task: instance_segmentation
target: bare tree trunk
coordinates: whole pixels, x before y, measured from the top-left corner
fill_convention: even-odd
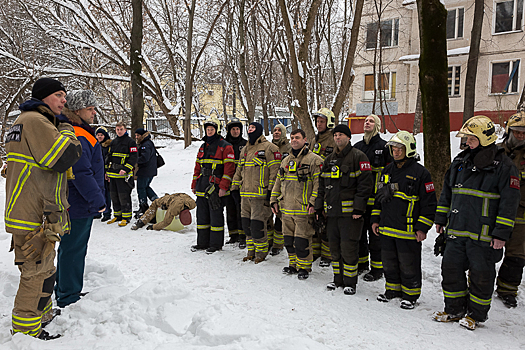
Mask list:
[[[517,111],[525,111],[525,84],[522,90],[521,96],[517,106]]]
[[[132,137],[134,137],[134,131],[138,128],[143,128],[144,108],[144,97],[142,79],[141,75],[142,67],[141,62],[143,27],[142,0],[132,0],[133,18],[133,22],[131,32],[130,59],[132,98],[132,114],[131,121]]]
[[[413,129],[413,134],[416,135],[418,134],[421,128],[422,113],[421,92],[419,85],[418,86],[417,97],[416,102],[415,113]]]
[[[475,100],[476,80],[481,38],[482,27],[484,11],[484,0],[475,0],[474,16],[471,34],[470,46],[465,83],[465,90],[463,119],[463,123],[474,116]]]
[[[248,120],[248,124],[254,121],[255,111],[255,104],[252,97],[252,93],[249,82],[248,77],[246,70],[246,47],[247,41],[245,37],[245,0],[240,0],[239,19],[239,39],[241,47],[241,51],[239,57],[239,69],[241,84],[245,100],[247,105],[245,106]]]
[[[196,0],[191,0],[191,8],[187,10],[189,10],[189,18],[187,38],[186,66],[185,71],[186,74],[185,79],[185,99],[184,105],[185,109],[184,130],[184,134],[185,148],[191,145],[191,115],[193,90],[192,73],[191,75],[192,69],[193,29],[193,25],[195,13]]]
[[[434,180],[436,193],[439,197],[442,187],[442,181],[450,164],[450,133],[448,87],[446,25],[447,11],[440,0],[417,0],[417,5],[419,18],[420,38],[419,83],[421,90],[421,95],[423,115],[425,165]]]

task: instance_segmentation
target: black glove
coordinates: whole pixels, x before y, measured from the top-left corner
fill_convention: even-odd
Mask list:
[[[211,184],[206,188],[205,193],[205,198],[209,201],[210,209],[213,210],[218,210],[222,209],[222,202],[219,196],[218,192],[218,188],[215,184]]]
[[[384,184],[379,184],[378,187],[377,194],[376,192],[375,200],[379,201],[381,203],[386,203],[390,202],[392,198],[392,194],[388,185]]]
[[[323,214],[323,210],[322,209],[318,209],[317,211],[316,209],[315,217],[313,221],[312,225],[316,233],[317,233],[322,237],[327,234],[326,233],[326,222],[325,218]]]
[[[146,230],[154,230],[153,227],[153,225],[148,225],[150,226],[147,226]]]
[[[444,253],[446,242],[445,234],[441,232],[435,240],[434,249],[434,255],[436,256],[443,255]]]
[[[361,215],[361,216],[365,214],[364,212],[360,210],[354,209],[352,213],[354,215]]]

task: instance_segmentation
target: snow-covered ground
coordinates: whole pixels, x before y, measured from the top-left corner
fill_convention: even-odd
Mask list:
[[[328,293],[324,287],[332,278],[331,268],[320,268],[316,261],[309,280],[299,281],[296,276],[284,276],[280,270],[287,265],[286,253],[269,258],[264,263],[242,262],[245,251],[227,246],[220,252],[210,255],[200,252],[192,253],[189,248],[196,240],[195,214],[194,223],[180,232],[162,231],[130,230],[130,226],[122,228],[95,220],[89,245],[84,288],[89,294],[63,311],[46,329],[51,333],[64,334],[60,339],[45,342],[20,334],[10,336],[11,312],[20,274],[13,263],[14,255],[8,252],[11,237],[0,222],[0,343],[0,349],[155,349],[160,350],[183,349],[307,349],[311,350],[330,349],[525,349],[525,311],[524,293],[520,291],[518,309],[507,309],[499,300],[494,299],[488,321],[474,332],[463,329],[457,323],[440,324],[431,320],[432,311],[443,310],[443,298],[440,286],[440,259],[433,256],[432,249],[436,234],[433,228],[423,246],[423,288],[418,307],[411,311],[400,309],[398,300],[385,304],[376,301],[376,295],[384,291],[384,279],[371,283],[362,281],[360,276],[356,296],[344,296],[341,289]],[[164,142],[167,147],[159,150],[167,161],[152,185],[159,195],[176,192],[190,193],[190,183],[199,142],[184,150],[181,142]],[[4,183],[1,179],[0,202],[5,200]],[[453,153],[458,153],[457,140],[452,137]],[[418,151],[422,153],[422,135],[418,135]],[[354,135],[353,144],[360,139],[361,135]],[[136,191],[132,195],[137,207]]]

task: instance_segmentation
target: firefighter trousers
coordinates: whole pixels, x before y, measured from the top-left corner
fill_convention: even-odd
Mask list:
[[[493,249],[488,242],[475,241],[467,237],[448,237],[446,243],[441,269],[445,308],[445,312],[451,314],[466,314],[478,322],[482,322],[487,319],[492,297],[496,275],[495,266],[501,259],[503,255],[503,249]],[[467,269],[469,271],[468,280],[466,274]]]
[[[505,256],[497,277],[497,293],[502,296],[505,295],[517,295],[519,285],[521,284],[523,272],[525,264],[525,224],[515,224],[511,238],[505,243]]]
[[[421,267],[421,251],[422,243],[414,240],[396,238],[382,235],[381,240],[381,254],[385,279],[385,290],[401,291],[403,300],[416,301],[421,293],[422,280]]]
[[[229,236],[236,235],[244,235],[244,231],[242,230],[241,209],[241,202],[240,197],[239,190],[231,190],[230,195],[225,197],[226,217],[228,232]]]
[[[339,217],[327,217],[327,232],[330,243],[330,249],[335,286],[347,286],[356,288],[357,282],[358,257],[359,247],[359,241],[361,234],[364,220],[362,217],[358,219],[354,219],[350,216]]]
[[[274,217],[273,213],[270,217],[267,223],[267,232],[269,244],[272,243],[272,248],[282,249],[284,245],[284,241],[283,232],[282,214],[280,212]]]
[[[381,245],[380,236],[375,235],[372,230],[370,220],[371,216],[371,212],[367,212],[364,216],[363,214],[364,221],[361,238],[359,244],[359,261],[358,270],[366,270],[370,268],[376,270],[382,271],[383,268],[381,256]]]
[[[246,242],[248,250],[247,256],[264,259],[268,253],[268,244],[266,228],[266,224],[272,212],[268,202],[263,198],[253,198],[243,197],[241,203],[241,213],[242,225],[246,238]]]
[[[111,200],[113,205],[113,209],[114,215],[118,221],[123,220],[131,221],[132,213],[132,203],[131,196],[132,188],[125,179],[121,178],[110,178],[110,186]],[[130,178],[129,181],[135,181]]]
[[[197,245],[204,248],[212,247],[222,249],[224,242],[224,220],[223,207],[217,210],[211,210],[208,199],[199,196],[196,201],[197,207]],[[221,197],[221,201],[224,206],[225,197]]]
[[[312,238],[315,233],[312,225],[313,217],[312,215],[282,215],[282,219],[284,235],[284,244],[288,254],[289,262],[289,266],[299,269],[304,269],[310,272],[311,270],[313,259],[313,252],[311,246],[312,242]]]

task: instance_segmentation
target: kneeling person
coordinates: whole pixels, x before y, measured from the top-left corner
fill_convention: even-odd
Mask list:
[[[298,129],[291,132],[291,141],[292,149],[290,154],[281,163],[270,201],[273,213],[277,216],[279,212],[279,205],[282,213],[282,217],[285,247],[288,253],[289,261],[289,266],[283,268],[283,273],[294,274],[298,272],[298,279],[307,279],[313,263],[312,238],[315,233],[312,225],[315,201],[317,197],[319,178],[323,161],[321,157],[311,152],[306,145],[306,136],[303,130]]]
[[[191,224],[191,213],[188,211],[196,208],[196,203],[191,197],[184,193],[177,193],[173,194],[166,194],[162,197],[155,200],[153,202],[139,220],[132,226],[131,230],[136,230],[143,227],[151,221],[156,215],[158,207],[167,211],[163,221],[147,227],[148,230],[161,230],[170,225],[175,217],[179,215],[181,223],[185,226]]]

